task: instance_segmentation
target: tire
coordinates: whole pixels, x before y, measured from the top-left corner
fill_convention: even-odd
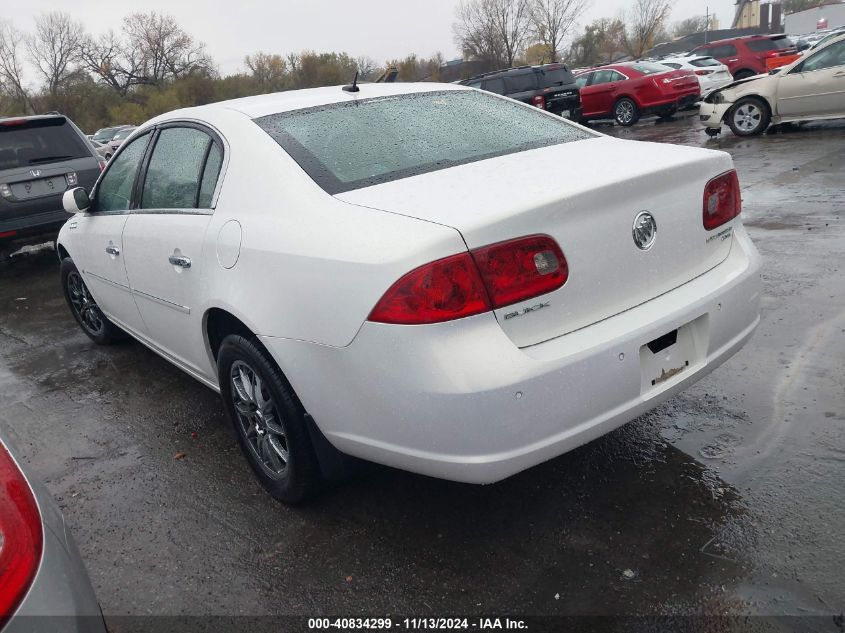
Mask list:
[[[733,76],[735,81],[737,81],[751,77],[757,74],[753,71],[748,69],[743,69],[738,71]]]
[[[108,319],[100,310],[73,261],[69,256],[62,260],[60,268],[60,275],[64,297],[73,316],[85,334],[98,345],[109,345],[127,339],[126,333]]]
[[[289,384],[268,354],[255,340],[238,335],[229,335],[222,341],[218,355],[218,378],[225,411],[236,432],[242,450],[261,485],[277,500],[290,504],[300,503],[314,496],[322,487],[323,482],[319,464],[307,428],[304,409]]]
[[[640,112],[636,103],[631,98],[623,97],[615,104],[613,112],[615,122],[624,127],[628,127],[637,123],[640,117]]]
[[[658,112],[658,117],[662,120],[667,120],[672,118],[677,112],[677,108],[672,107],[672,108],[665,109]]]
[[[767,105],[761,99],[754,97],[746,97],[739,100],[729,111],[727,115],[727,122],[733,133],[739,136],[751,136],[761,134],[769,125],[771,118]]]

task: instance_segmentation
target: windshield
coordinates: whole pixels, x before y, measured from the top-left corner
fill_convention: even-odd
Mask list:
[[[99,130],[93,135],[92,140],[99,141],[105,141],[112,140],[117,130],[122,129],[118,127],[111,127],[109,128],[104,128]]]
[[[134,132],[136,128],[129,128],[121,131],[114,135],[113,140],[123,140],[127,138]]]
[[[354,101],[270,115],[256,119],[256,123],[282,146],[317,183],[330,194],[334,194],[511,153],[590,138],[590,134],[561,119],[521,104],[480,92],[461,90],[413,94]]]
[[[20,122],[15,121],[0,123],[0,169],[11,169],[58,161],[92,156],[83,140],[61,116],[56,118],[24,120]]]

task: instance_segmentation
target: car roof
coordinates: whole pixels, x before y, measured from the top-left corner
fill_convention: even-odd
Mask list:
[[[0,122],[13,120],[18,121],[27,120],[25,121],[41,120],[60,119],[67,120],[66,116],[59,114],[47,114],[43,115],[15,116],[6,116],[0,117]]]
[[[703,44],[695,48],[700,48],[705,46],[709,47],[715,45],[719,45],[736,42],[737,41],[747,41],[763,39],[780,39],[788,37],[786,34],[779,33],[781,34],[759,34],[739,36],[735,37],[712,41],[705,44]]]
[[[451,91],[470,90],[466,87],[454,84],[425,82],[427,83],[358,83],[359,91],[354,93],[342,90],[342,86],[335,86],[294,90],[240,98],[172,111],[152,120],[158,121],[195,116],[201,116],[204,112],[226,110],[239,112],[252,119],[273,114],[376,97],[384,97],[440,91]]]

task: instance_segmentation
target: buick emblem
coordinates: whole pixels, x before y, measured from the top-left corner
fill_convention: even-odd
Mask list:
[[[33,169],[29,171],[32,177],[38,177],[41,175],[41,171],[37,169]]]
[[[632,234],[635,245],[641,250],[647,250],[651,248],[654,243],[656,238],[657,226],[654,218],[648,211],[642,211],[636,215],[633,223]]]

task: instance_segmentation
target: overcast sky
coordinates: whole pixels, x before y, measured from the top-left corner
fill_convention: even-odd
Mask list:
[[[122,17],[131,12],[155,10],[173,15],[186,30],[204,43],[224,75],[243,70],[243,56],[256,51],[286,53],[304,50],[347,52],[354,57],[367,54],[379,63],[411,53],[427,56],[439,50],[448,59],[460,56],[451,34],[457,0],[240,0],[226,2],[195,0],[76,0],[71,4],[64,0],[29,0],[15,3],[11,0],[4,6],[2,18],[11,19],[20,30],[32,31],[34,16],[47,11],[70,11],[93,34],[119,28]],[[592,0],[592,4],[581,20],[581,25],[597,18],[613,16],[631,4],[633,0]],[[704,13],[707,2],[703,0],[676,0],[671,22]],[[710,0],[710,11],[716,13],[723,27],[729,27],[733,16],[734,0]]]

